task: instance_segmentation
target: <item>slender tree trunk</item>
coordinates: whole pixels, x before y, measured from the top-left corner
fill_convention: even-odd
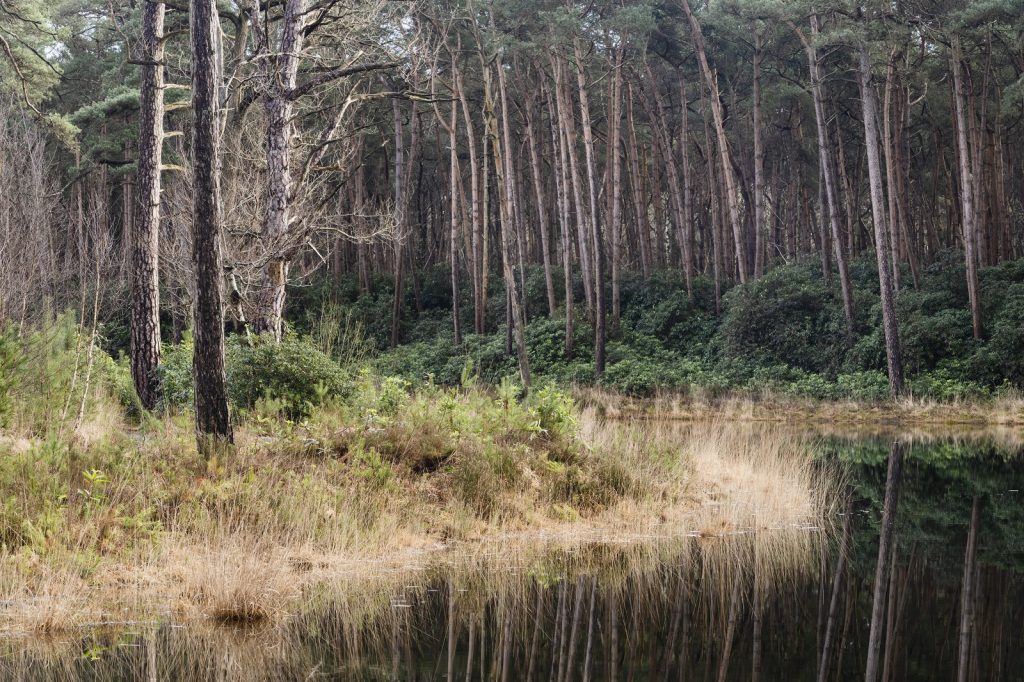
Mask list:
[[[490,89],[490,69],[484,71],[485,107],[492,146],[499,197],[501,229],[501,250],[505,284],[514,327],[514,334],[520,370],[520,374],[524,389],[528,389],[530,385],[530,372],[525,343],[525,316],[522,308],[518,282],[515,275],[513,262],[514,236],[511,178],[511,141],[504,74],[500,59],[495,66],[498,77],[499,96],[502,104],[502,132],[499,136],[497,117],[494,111],[494,104]]]
[[[395,149],[394,154],[394,196],[396,220],[396,233],[394,237],[394,286],[391,323],[391,347],[397,346],[400,340],[400,324],[404,295],[403,264],[407,209],[405,194],[406,165],[404,158],[405,147],[400,107],[397,98],[392,101]]]
[[[594,311],[595,345],[594,351],[595,377],[599,380],[605,371],[606,317],[604,294],[604,247],[599,226],[595,150],[593,131],[590,115],[589,100],[585,73],[583,67],[584,62],[579,40],[574,39],[574,48],[577,81],[580,101],[581,125],[583,134],[589,196],[590,237],[594,256]]]
[[[866,44],[862,43],[859,50],[859,75],[868,166],[872,213],[876,244],[876,250],[888,368],[890,391],[892,398],[899,398],[904,392],[904,383],[902,357],[895,307],[895,299],[891,277],[881,163],[879,157],[879,138],[877,124],[878,117],[877,96],[872,79],[870,55]]]
[[[824,101],[821,63],[814,43],[804,40],[803,34],[797,31],[803,41],[809,64],[811,89],[815,112],[820,170],[825,186],[825,196],[834,252],[839,277],[848,337],[852,337],[855,325],[855,309],[847,259],[847,249],[841,227],[837,186],[833,162],[828,124]],[[817,15],[811,14],[811,31],[812,41],[816,41],[819,31],[819,25]]]
[[[193,334],[194,342],[193,365],[197,436],[199,451],[209,459],[234,443],[228,408],[224,359],[223,266],[221,250],[220,159],[220,106],[218,91],[221,83],[220,28],[214,0],[190,0],[190,23],[192,62],[193,180],[193,263],[196,275]]]
[[[883,636],[883,619],[885,612],[887,585],[892,565],[892,557],[894,553],[894,539],[895,523],[902,473],[903,445],[896,440],[892,445],[888,458],[886,483],[882,514],[878,557],[875,576],[865,677],[866,682],[875,682],[878,676],[880,662],[879,658]]]
[[[958,644],[958,663],[957,682],[968,682],[970,667],[970,643],[974,632],[976,613],[976,577],[977,569],[976,562],[980,516],[980,497],[976,495],[973,499],[967,546],[965,554],[964,569],[961,596],[961,602]]]
[[[550,226],[544,192],[544,186],[541,163],[541,153],[539,147],[538,134],[532,112],[532,106],[528,104],[524,107],[526,114],[526,128],[525,133],[528,142],[531,164],[531,174],[534,188],[536,208],[538,213],[540,238],[541,242],[541,257],[544,271],[549,317],[554,317],[557,307],[551,263],[549,242]]]
[[[765,221],[764,198],[765,193],[764,170],[764,148],[762,136],[761,69],[763,54],[763,34],[755,25],[753,29],[755,40],[753,62],[753,134],[754,156],[754,218],[755,240],[754,278],[763,276],[765,256]]]
[[[842,537],[838,550],[826,626],[823,639],[817,674],[817,682],[826,682],[830,668],[832,644],[834,638],[838,605],[846,562],[850,547],[852,535],[853,507],[853,497],[851,493],[844,519]]]
[[[960,199],[968,291],[974,337],[979,340],[983,333],[980,293],[977,270],[978,266],[978,258],[976,254],[977,230],[974,190],[976,186],[975,175],[972,171],[970,149],[967,136],[968,123],[965,111],[963,78],[962,73],[960,41],[959,36],[954,36],[950,60],[954,89],[954,97],[960,183]]]
[[[165,5],[161,2],[147,0],[143,3],[142,70],[140,81],[140,96],[137,186],[132,253],[132,310],[130,345],[131,367],[135,387],[143,406],[150,411],[155,407],[159,391],[156,373],[161,353],[159,313],[159,241],[164,100],[163,96],[164,26]]]
[[[608,154],[611,166],[611,205],[609,235],[611,244],[612,308],[612,327],[616,334],[619,328],[621,313],[620,274],[621,266],[621,241],[622,237],[621,212],[622,199],[621,194],[622,173],[621,152],[621,130],[622,70],[623,48],[614,49],[614,76],[612,82],[612,99],[610,107]]]
[[[484,332],[486,297],[485,287],[486,251],[482,225],[486,223],[486,218],[481,218],[486,209],[482,205],[480,180],[481,172],[486,172],[486,153],[483,170],[478,162],[475,132],[463,81],[457,60],[452,59],[453,78],[462,110],[466,132],[470,163],[471,191],[472,267],[472,275],[474,294],[474,330],[478,335]]]
[[[678,0],[689,22],[699,63],[709,89],[711,107],[717,138],[722,170],[722,176],[729,220],[731,224],[735,246],[736,264],[740,282],[745,284],[748,278],[747,259],[738,199],[738,187],[730,157],[729,147],[724,125],[724,118],[716,74],[711,70],[707,57],[701,27],[692,11],[688,0]]]
[[[638,145],[633,110],[633,91],[631,83],[627,83],[626,108],[628,139],[625,146],[629,168],[631,193],[638,234],[638,246],[640,251],[641,269],[645,279],[650,277],[652,266],[650,231],[646,203],[644,199],[643,183],[640,171]]]

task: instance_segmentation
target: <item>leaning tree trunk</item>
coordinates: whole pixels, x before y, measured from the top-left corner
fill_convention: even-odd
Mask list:
[[[131,368],[135,387],[143,406],[150,410],[154,408],[158,397],[158,387],[156,373],[161,351],[159,315],[159,240],[164,101],[163,94],[164,22],[165,4],[149,0],[143,6],[143,51],[141,63],[138,157],[138,174],[132,244],[132,308],[130,346]]]
[[[859,76],[868,167],[872,214],[874,226],[879,280],[890,389],[891,396],[898,399],[904,391],[904,381],[902,359],[890,266],[888,232],[886,226],[886,214],[881,165],[879,154],[878,108],[877,97],[872,80],[871,61],[867,45],[862,43],[859,52]]]
[[[193,366],[197,436],[199,451],[209,459],[232,444],[233,438],[228,407],[224,358],[223,267],[221,248],[220,159],[220,108],[218,93],[221,80],[219,26],[216,6],[214,0],[190,0],[190,24],[192,59],[193,181],[193,260],[196,276],[194,311],[194,343]]]
[[[265,220],[262,237],[268,252],[257,303],[257,310],[253,317],[253,328],[258,334],[268,333],[279,343],[283,333],[283,321],[288,265],[288,236],[292,185],[290,167],[292,100],[291,92],[295,87],[303,35],[302,26],[306,0],[286,0],[284,9],[279,50],[274,68],[267,76],[269,94],[265,106],[267,119],[266,138],[266,152],[268,181]]]
[[[687,0],[679,0],[690,25],[699,63],[710,92],[710,101],[722,168],[722,177],[729,219],[732,229],[735,246],[736,262],[740,283],[747,283],[747,257],[738,201],[738,188],[734,169],[731,162],[728,141],[725,131],[724,118],[716,74],[711,69],[708,61],[701,28]]]

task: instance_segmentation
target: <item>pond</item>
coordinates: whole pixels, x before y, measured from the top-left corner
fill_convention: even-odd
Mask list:
[[[715,535],[682,531],[655,537],[579,537],[570,542],[525,536],[488,540],[426,557],[404,572],[310,594],[300,614],[259,624],[178,624],[171,619],[95,626],[72,635],[4,642],[0,666],[2,678],[32,680],[205,679],[514,680],[863,680],[872,644],[872,614],[876,622],[876,680],[1022,680],[1024,671],[1024,459],[1015,433],[823,433],[819,428],[810,436],[822,466],[835,467],[851,499],[835,500],[828,524],[758,531],[736,527]],[[902,466],[887,479],[892,515],[892,569],[882,575],[884,591],[874,594],[889,461],[895,451]]]

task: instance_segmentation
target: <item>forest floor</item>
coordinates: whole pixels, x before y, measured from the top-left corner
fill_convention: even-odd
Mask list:
[[[817,543],[830,532],[842,476],[816,460],[806,441],[784,429],[711,421],[699,424],[603,420],[593,408],[576,409],[560,391],[537,391],[527,402],[480,389],[432,389],[400,394],[384,384],[346,406],[323,408],[296,422],[256,410],[239,423],[233,455],[211,464],[197,455],[190,421],[182,415],[132,426],[100,409],[76,433],[59,440],[4,436],[0,518],[0,633],[11,635],[61,631],[92,625],[150,620],[248,622],[284,617],[321,600],[348,598],[332,592],[387,585],[432,563],[485,550],[490,558],[520,554],[526,546],[645,542],[692,537],[741,561],[752,537],[758,544],[749,556],[781,566],[811,565]]]

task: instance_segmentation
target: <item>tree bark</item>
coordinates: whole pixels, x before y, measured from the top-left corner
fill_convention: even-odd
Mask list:
[[[220,106],[218,90],[221,84],[220,28],[216,6],[213,0],[190,0],[190,25],[192,60],[193,182],[192,210],[193,230],[193,262],[196,275],[193,334],[194,340],[193,369],[198,449],[208,460],[228,448],[234,442],[228,407],[224,358],[223,265],[221,250],[220,153]]]
[[[958,663],[957,682],[967,682],[970,669],[970,646],[975,624],[976,610],[976,580],[977,568],[976,563],[978,539],[980,520],[980,496],[973,497],[968,538],[965,555],[964,568],[961,597],[961,607],[958,644]]]
[[[514,335],[523,389],[529,389],[531,377],[525,343],[525,316],[522,308],[518,282],[514,272],[513,255],[514,210],[512,205],[511,170],[510,156],[511,150],[511,140],[508,117],[507,100],[503,67],[499,59],[495,65],[502,108],[502,131],[499,135],[497,116],[494,111],[494,103],[490,88],[490,69],[484,70],[484,101],[497,179],[501,228],[501,252],[504,278],[514,329]]]
[[[761,68],[763,56],[763,34],[755,25],[753,29],[755,39],[753,61],[753,117],[754,173],[754,218],[755,240],[754,277],[759,278],[764,273],[765,250],[765,225],[764,196],[765,192],[764,169],[764,148],[762,136]]]
[[[594,259],[594,312],[595,346],[594,351],[595,377],[600,380],[605,369],[606,317],[604,294],[604,247],[599,226],[595,150],[594,140],[585,72],[583,66],[583,56],[578,37],[574,42],[574,52],[576,64],[576,71],[587,174],[589,202],[590,237],[592,244]]]
[[[724,125],[724,118],[716,74],[711,70],[707,57],[700,25],[692,11],[688,0],[678,0],[689,22],[700,66],[710,91],[710,100],[722,169],[722,176],[729,220],[732,228],[735,247],[736,263],[740,283],[746,283],[748,278],[747,259],[738,199],[738,187],[731,161],[728,143]]]
[[[881,166],[879,155],[879,135],[877,126],[878,114],[877,96],[872,80],[871,60],[867,45],[862,43],[859,50],[858,73],[861,93],[863,120],[868,166],[872,215],[874,227],[879,280],[890,389],[891,396],[896,399],[904,393],[904,382],[902,356],[895,307],[895,299],[891,277],[889,246]]]
[[[142,71],[140,81],[140,99],[136,202],[132,246],[132,308],[130,346],[131,368],[135,387],[143,406],[149,411],[156,406],[159,390],[156,373],[161,353],[159,310],[159,234],[161,207],[161,178],[164,101],[163,93],[164,27],[165,4],[153,0],[145,0],[142,8],[143,37]]]
[[[253,330],[259,334],[270,334],[275,341],[280,342],[283,332],[283,319],[288,271],[290,205],[293,191],[290,164],[292,137],[292,104],[291,91],[295,88],[299,62],[299,53],[302,48],[305,0],[286,0],[282,19],[281,34],[273,71],[265,76],[269,91],[264,107],[266,114],[267,202],[262,236],[267,259],[257,300],[257,310],[253,317]]]
[[[954,88],[954,94],[960,187],[961,216],[969,302],[971,313],[973,334],[976,339],[980,339],[983,333],[979,281],[978,283],[977,230],[974,190],[976,186],[975,177],[971,164],[971,153],[967,136],[968,123],[965,111],[962,59],[959,36],[954,36],[950,59]]]
[[[886,485],[882,513],[878,555],[874,585],[865,678],[866,682],[875,682],[878,676],[881,646],[883,635],[883,619],[885,612],[887,585],[892,565],[892,558],[894,551],[894,540],[895,522],[902,474],[903,446],[900,442],[894,441],[888,455]]]

